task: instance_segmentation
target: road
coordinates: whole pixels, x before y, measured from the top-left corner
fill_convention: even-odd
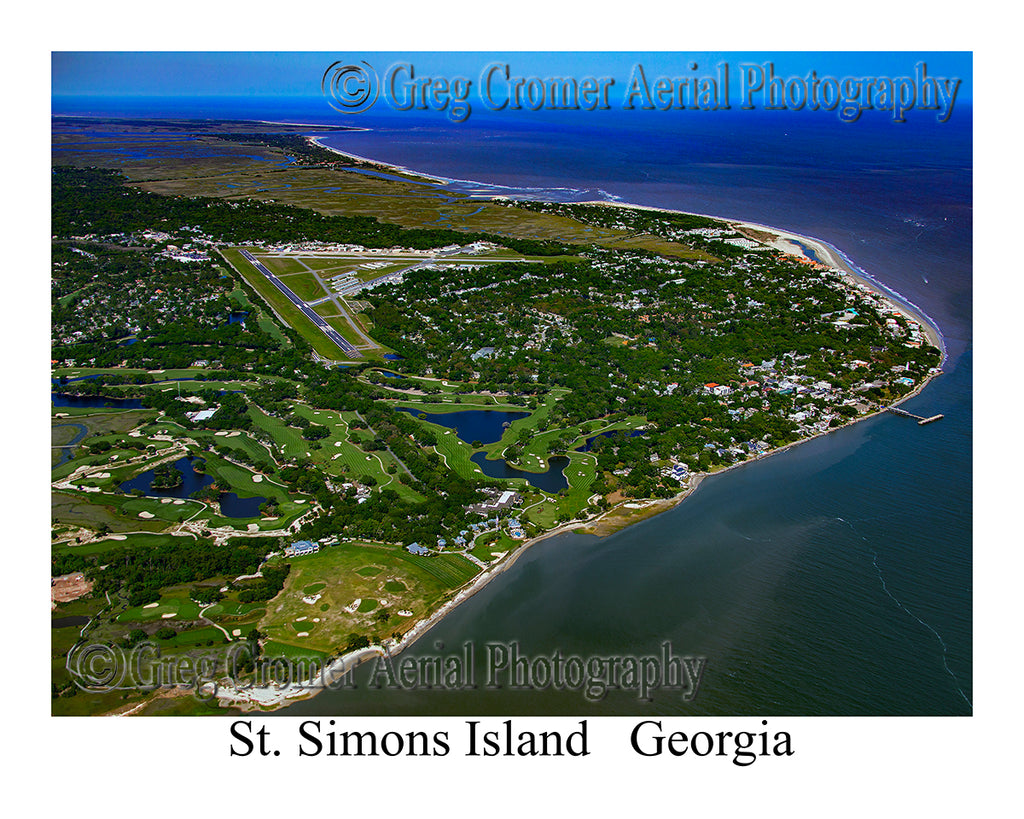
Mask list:
[[[244,249],[240,251],[242,256],[253,265],[256,270],[262,274],[311,321],[333,342],[351,357],[361,358],[362,354],[350,343],[344,338],[310,307],[297,296],[275,275],[260,262],[248,251]]]

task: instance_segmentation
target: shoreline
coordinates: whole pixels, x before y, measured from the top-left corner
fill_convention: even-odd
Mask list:
[[[624,202],[596,200],[561,204],[595,205],[699,216],[775,236],[774,242],[761,242],[784,252],[809,258],[794,241],[812,249],[822,262],[850,279],[854,285],[860,284],[907,313],[920,324],[929,342],[940,350],[939,372],[929,374],[910,392],[870,414],[851,419],[838,427],[830,428],[713,472],[692,473],[692,484],[671,498],[657,499],[643,508],[652,510],[654,514],[642,514],[635,520],[616,525],[607,533],[584,533],[604,537],[679,506],[707,479],[764,460],[793,448],[875,417],[919,395],[941,371],[947,355],[943,336],[936,322],[922,310],[896,291],[871,276],[837,248],[823,240],[767,225],[712,215]],[[613,515],[627,501],[623,501],[593,518],[565,523],[523,542],[504,558],[472,579],[434,612],[418,622],[398,641],[362,648],[325,663],[317,685],[311,680],[301,687],[263,690],[265,697],[223,696],[227,692],[240,693],[238,689],[222,689],[218,699],[221,705],[249,710],[275,710],[297,701],[310,698],[331,687],[331,683],[371,659],[387,655],[394,656],[414,644],[454,609],[480,591],[511,567],[531,547],[547,539],[577,529],[600,525],[602,519]],[[487,187],[492,185],[471,180],[456,180],[423,173],[401,166],[349,153],[320,143],[318,137],[306,136],[309,142],[345,157],[440,183],[465,182]],[[493,195],[490,200],[508,199]]]
[[[806,443],[832,434],[883,414],[920,394],[940,372],[930,375],[910,392],[885,407],[863,416],[852,419],[838,427],[830,428],[712,472],[693,473],[690,485],[671,498],[655,499],[642,508],[643,513],[634,520],[606,522],[610,529],[604,532],[600,531],[602,518],[611,517],[627,503],[636,501],[624,500],[593,518],[568,522],[522,542],[516,549],[472,579],[434,612],[416,623],[400,640],[381,645],[372,645],[340,656],[324,664],[317,680],[280,688],[244,689],[220,687],[217,699],[222,707],[238,707],[244,712],[256,710],[273,711],[341,686],[339,682],[361,665],[383,656],[394,657],[417,642],[453,610],[485,588],[488,584],[509,569],[533,546],[547,539],[581,529],[599,529],[579,533],[599,538],[604,538],[680,506],[708,479],[763,461]],[[263,696],[246,696],[242,691],[262,692]]]
[[[813,250],[822,262],[848,277],[855,284],[861,284],[880,296],[891,301],[921,325],[930,344],[941,351],[940,368],[945,363],[947,356],[945,340],[938,323],[921,308],[893,288],[877,279],[858,265],[845,253],[827,241],[777,227],[735,218],[622,201],[591,200],[576,202],[560,202],[556,204],[601,206],[703,217],[775,236],[776,241],[764,244],[784,252],[809,258],[795,242],[799,242]],[[355,154],[321,143],[322,136],[306,136],[308,142],[346,158],[368,163],[402,173],[444,184],[460,183],[477,185],[481,187],[511,187],[467,179],[459,179],[423,172],[403,166]],[[495,195],[486,198],[490,201],[508,200],[507,196]],[[521,201],[547,201],[542,199],[531,200],[525,199]],[[365,128],[357,130],[368,131],[373,129]]]

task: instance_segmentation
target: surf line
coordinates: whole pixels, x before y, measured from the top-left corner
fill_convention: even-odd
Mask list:
[[[911,611],[890,591],[878,562],[878,552],[868,547],[872,555],[872,562],[885,594],[901,609],[908,615],[933,634],[938,641],[942,649],[942,660],[944,669],[952,679],[957,690],[966,703],[973,709],[973,704],[961,687],[957,676],[948,665],[948,647],[941,635],[934,628]],[[855,534],[867,543],[867,538],[859,534],[852,523],[837,516],[837,520],[849,526]]]

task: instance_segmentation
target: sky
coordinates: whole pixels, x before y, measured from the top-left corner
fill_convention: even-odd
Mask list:
[[[648,76],[713,75],[718,64],[726,61],[734,71],[732,83],[738,83],[739,64],[772,62],[779,77],[805,76],[813,70],[821,77],[913,77],[915,64],[924,60],[930,75],[963,79],[957,100],[965,104],[973,99],[971,52],[500,52],[399,52],[351,51],[342,53],[318,52],[51,52],[52,97],[118,96],[262,96],[283,97],[320,96],[323,73],[334,61],[369,63],[381,75],[395,62],[412,63],[418,76],[461,76],[477,81],[483,68],[491,62],[508,63],[514,76],[616,77],[617,82],[627,82],[634,64],[641,63]],[[697,63],[697,71],[690,70],[691,63]]]

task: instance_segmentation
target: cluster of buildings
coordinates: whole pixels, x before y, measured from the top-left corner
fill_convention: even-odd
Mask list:
[[[486,516],[521,505],[523,501],[522,496],[517,492],[510,490],[484,489],[484,493],[488,496],[486,500],[465,507],[465,512],[474,513]]]

